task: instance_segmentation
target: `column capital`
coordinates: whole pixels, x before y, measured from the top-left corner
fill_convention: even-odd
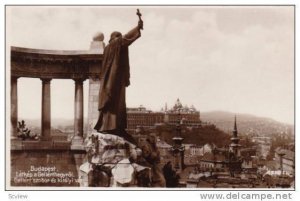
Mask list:
[[[82,84],[85,80],[85,78],[76,78],[72,79],[75,81],[75,84]]]
[[[90,75],[88,79],[90,79],[94,81],[100,80],[100,76],[98,75]]]
[[[50,83],[52,79],[53,78],[40,78],[43,84],[50,84]]]
[[[19,77],[17,76],[12,75],[11,77],[11,81],[13,81],[17,82],[17,81]]]

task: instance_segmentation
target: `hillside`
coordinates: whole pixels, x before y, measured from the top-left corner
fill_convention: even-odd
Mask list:
[[[54,118],[52,119],[51,120],[51,126],[56,128],[58,127],[62,127],[69,126],[74,124],[74,120],[72,119],[55,118]],[[38,127],[42,126],[41,125],[41,119],[30,119],[24,118],[26,124],[29,126]],[[20,122],[23,118],[20,118],[19,120]],[[83,120],[86,121],[86,119]]]
[[[253,115],[245,114],[237,114],[237,122],[238,130],[241,135],[259,136],[264,135],[268,136],[279,135],[288,135],[293,138],[294,134],[294,126],[292,125],[282,123],[269,118],[259,117]],[[211,112],[201,112],[201,120],[203,123],[203,125],[215,125],[219,131],[212,129],[203,133],[215,133],[219,132],[231,134],[233,129],[234,119],[234,113],[221,111],[215,111]],[[56,128],[62,130],[66,129],[71,130],[73,129],[74,121],[73,119],[52,119],[51,123],[51,127]],[[33,128],[35,127],[40,129],[41,121],[40,119],[24,119],[28,127]],[[87,122],[86,118],[83,122]],[[190,138],[188,136],[187,140]]]
[[[279,122],[269,118],[259,117],[253,115],[245,114],[236,114],[237,118],[237,124],[239,133],[247,135],[264,135],[269,136],[275,134],[281,134],[294,135],[294,127],[295,126]],[[212,112],[205,112],[201,113],[201,118],[202,122],[210,123],[215,125],[224,132],[229,133],[232,131],[234,123],[234,113],[221,111],[214,111]]]

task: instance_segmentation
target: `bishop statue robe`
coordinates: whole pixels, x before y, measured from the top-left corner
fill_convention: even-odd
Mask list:
[[[94,129],[102,133],[106,133],[118,135],[124,137],[124,133],[128,135],[125,130],[127,127],[127,118],[125,96],[126,87],[130,86],[130,67],[129,62],[128,47],[137,39],[141,36],[140,29],[139,25],[133,29],[124,36],[119,32],[113,32],[109,41],[109,44],[105,47],[103,57],[102,68],[100,78],[99,104],[98,108],[99,112],[99,117]]]

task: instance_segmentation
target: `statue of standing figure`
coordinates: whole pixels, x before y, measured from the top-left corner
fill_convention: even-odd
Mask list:
[[[127,124],[127,116],[125,96],[126,87],[130,86],[130,70],[128,50],[130,45],[140,37],[143,24],[139,10],[137,14],[139,17],[138,25],[126,34],[124,35],[116,31],[111,34],[109,43],[104,50],[100,80],[99,103],[98,109],[99,111],[99,117],[94,129],[98,131],[99,138],[92,139],[95,150],[101,149],[105,152],[101,153],[92,150],[89,164],[93,162],[93,157],[97,168],[93,172],[98,176],[93,176],[95,185],[100,185],[97,179],[101,180],[102,176],[111,174],[114,179],[114,185],[129,186],[132,184],[132,173],[136,173],[135,177],[139,186],[148,187],[165,187],[165,181],[159,166],[160,159],[159,152],[156,146],[156,141],[150,139],[145,143],[141,145],[141,149],[137,148],[137,144],[132,136],[126,132]],[[112,166],[111,173],[106,173],[102,168],[108,166]],[[102,181],[109,181],[103,178]],[[123,147],[128,144],[127,148]],[[100,143],[97,144],[98,139]],[[96,146],[100,147],[95,149]],[[113,137],[109,135],[114,135]]]
[[[125,95],[126,87],[130,86],[130,70],[128,48],[131,44],[141,36],[140,30],[143,29],[143,22],[140,17],[141,15],[138,10],[139,21],[137,26],[126,34],[124,35],[116,31],[112,33],[108,45],[105,47],[103,56],[102,69],[100,77],[99,106],[98,105],[99,117],[94,129],[98,132],[116,135],[122,137],[131,143],[136,144],[132,136],[126,132],[127,124],[127,119]]]

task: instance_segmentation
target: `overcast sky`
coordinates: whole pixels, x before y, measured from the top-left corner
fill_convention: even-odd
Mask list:
[[[141,38],[130,47],[131,86],[127,88],[127,107],[136,107],[142,104],[146,107],[155,111],[159,110],[167,103],[169,107],[174,105],[176,99],[180,98],[183,104],[193,105],[201,112],[218,110],[229,111],[237,113],[247,113],[259,116],[269,117],[282,122],[293,123],[294,119],[294,7],[228,7],[202,7],[140,7],[144,24]],[[32,48],[62,50],[87,50],[94,34],[100,31],[104,33],[106,44],[111,32],[117,30],[125,33],[137,24],[136,7],[7,7],[7,33],[8,45]],[[19,116],[25,118],[41,118],[41,81],[37,79],[20,78],[18,84]],[[74,82],[70,80],[52,80],[51,84],[52,108],[52,118],[73,118],[74,108]],[[88,81],[85,81],[85,116],[87,113]]]

